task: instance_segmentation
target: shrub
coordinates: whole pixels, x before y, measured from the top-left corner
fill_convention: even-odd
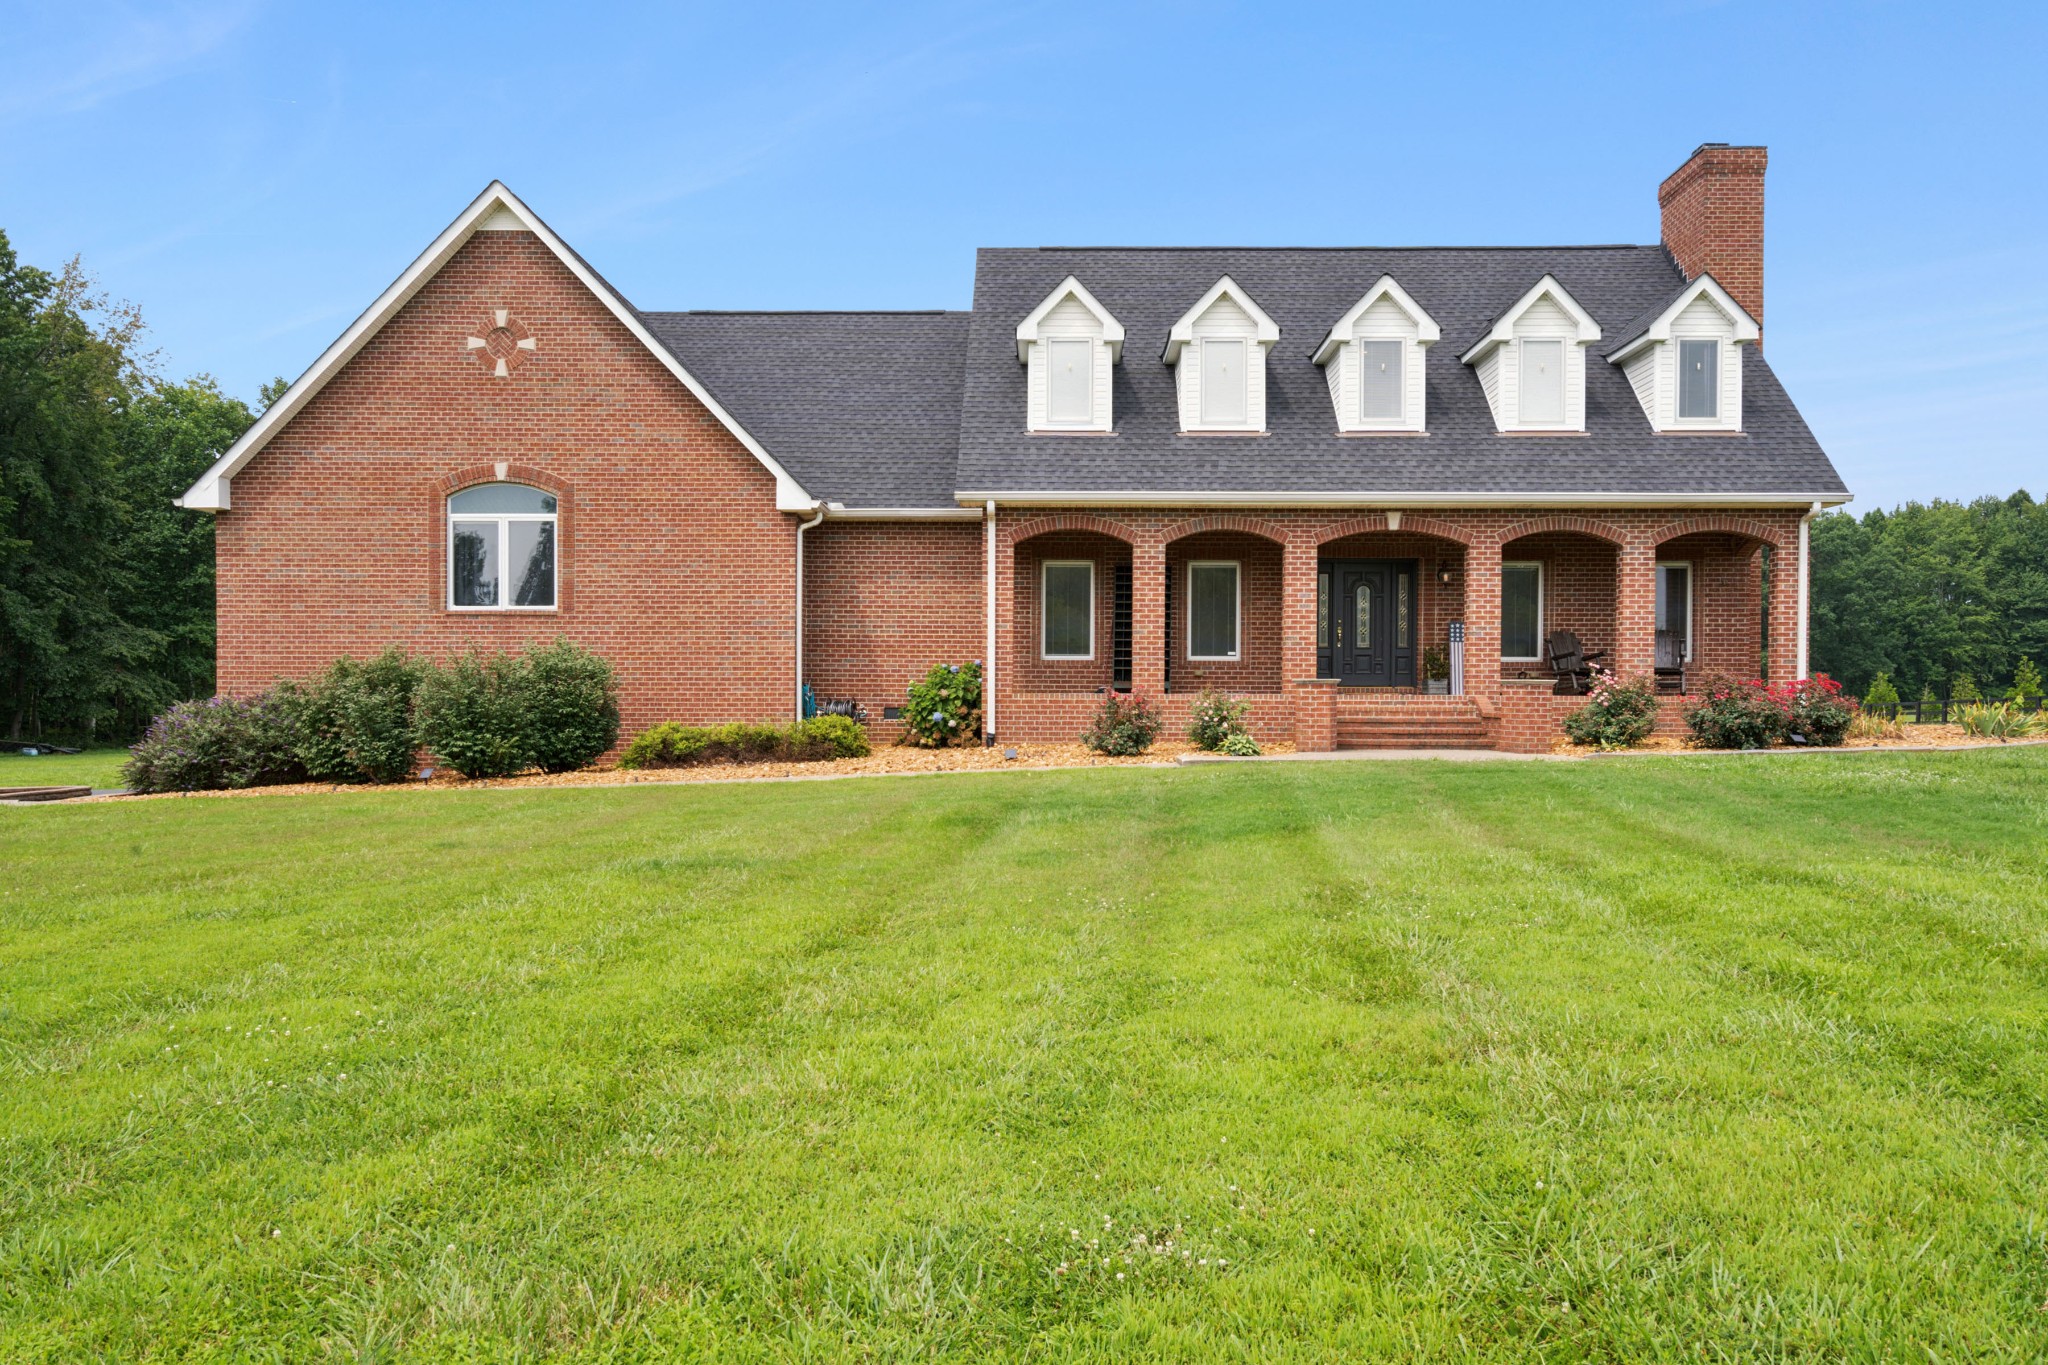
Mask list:
[[[1950,688],[1950,698],[1954,701],[1981,701],[1982,695],[1978,685],[1971,674],[1963,673],[1955,676]]]
[[[1422,653],[1422,670],[1424,679],[1428,681],[1444,681],[1450,678],[1449,657],[1445,649],[1438,646],[1429,646]]]
[[[563,638],[549,645],[529,650],[520,661],[522,676],[519,681],[524,750],[532,763],[548,773],[565,772],[587,766],[616,743],[620,729],[616,672],[608,661]]]
[[[697,764],[827,760],[866,756],[871,751],[865,730],[856,722],[845,716],[820,716],[790,725],[737,723],[695,728],[665,721],[635,736],[622,752],[619,767],[630,769],[679,767]]]
[[[1866,708],[1882,706],[1895,707],[1900,704],[1900,697],[1894,685],[1885,672],[1880,671],[1873,678],[1863,699],[1863,704]]]
[[[1686,710],[1684,717],[1694,743],[1700,747],[1723,749],[1766,749],[1786,733],[1787,716],[1784,709],[1760,682],[1741,683],[1722,677],[1711,678],[1702,690],[1700,702]]]
[[[2034,699],[2043,696],[2044,686],[2041,672],[2031,658],[2022,656],[2015,671],[2011,695],[2014,700]]]
[[[219,696],[176,704],[157,718],[132,750],[123,777],[130,790],[145,792],[218,790],[297,782],[306,776],[298,754],[299,708],[291,689],[280,686],[246,699]]]
[[[982,678],[980,661],[964,665],[935,665],[924,678],[910,686],[902,716],[908,742],[924,747],[940,747],[956,742],[980,740],[982,716]]]
[[[1847,732],[1849,738],[1860,740],[1903,740],[1906,736],[1905,725],[1895,718],[1887,717],[1869,710],[1860,710],[1851,722]]]
[[[440,761],[468,778],[511,776],[534,765],[525,710],[525,663],[515,656],[470,652],[445,665],[424,669],[416,689],[414,710],[416,740]]]
[[[1957,714],[1957,722],[1967,734],[2006,741],[2019,738],[2030,738],[2048,731],[2048,721],[2039,715],[2025,712],[2012,702],[1999,702],[1965,707]]]
[[[409,775],[416,750],[411,710],[422,667],[401,649],[394,647],[366,662],[344,656],[295,692],[299,716],[298,754],[310,779],[340,782],[397,782]]]
[[[1622,681],[1609,672],[1595,666],[1588,703],[1564,717],[1563,728],[1576,745],[1593,745],[1603,749],[1620,749],[1634,746],[1650,735],[1659,709],[1652,678],[1640,677]]]
[[[1163,724],[1160,714],[1140,693],[1133,692],[1127,696],[1113,692],[1108,694],[1082,736],[1083,745],[1101,754],[1112,756],[1133,756],[1146,752],[1156,740]]]
[[[1241,757],[1251,757],[1260,755],[1261,749],[1254,737],[1248,731],[1238,730],[1227,735],[1217,746],[1217,752],[1228,756]]]
[[[1801,736],[1809,743],[1825,747],[1840,745],[1857,713],[1856,702],[1844,694],[1841,685],[1829,676],[1817,673],[1808,678],[1772,689],[1772,695],[1786,715],[1787,736]]]
[[[1191,743],[1204,751],[1218,751],[1230,736],[1247,732],[1246,721],[1250,711],[1250,704],[1211,690],[1205,690],[1194,704],[1188,738]]]

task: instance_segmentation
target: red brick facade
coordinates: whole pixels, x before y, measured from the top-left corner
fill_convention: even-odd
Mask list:
[[[1662,240],[1688,280],[1709,272],[1760,325],[1763,319],[1763,211],[1767,150],[1763,147],[1707,144],[1696,150],[1691,158],[1660,185],[1658,197],[1662,215]]]
[[[567,636],[615,661],[623,680],[623,725],[786,717],[794,705],[796,516],[776,510],[772,476],[531,233],[480,232],[234,477],[232,508],[218,515],[220,687],[238,693],[396,643],[437,656]],[[1651,667],[1655,562],[1681,558],[1695,565],[1695,671],[1754,675],[1765,652],[1772,677],[1793,675],[1797,511],[1706,513],[1618,508],[1562,514],[1531,509],[1370,511],[1004,508],[996,522],[996,724],[1003,739],[1072,739],[1111,683],[1116,569],[1130,566],[1131,681],[1162,704],[1176,732],[1203,686],[1246,695],[1260,737],[1329,748],[1344,713],[1336,686],[1316,680],[1317,561],[1326,557],[1416,559],[1418,650],[1444,644],[1451,621],[1466,626],[1468,701],[1450,709],[1482,718],[1500,747],[1546,748],[1570,700],[1551,698],[1541,664],[1499,664],[1501,562],[1538,559],[1546,568],[1546,630],[1567,626],[1629,674]],[[805,533],[805,677],[821,696],[858,698],[877,720],[932,663],[976,660],[986,651],[986,527],[974,522],[828,520]],[[466,486],[497,479],[530,483],[557,496],[559,589],[554,610],[518,612],[454,611],[447,603],[447,497]],[[1086,559],[1096,565],[1096,647],[1090,660],[1043,660],[1039,646],[1039,568],[1047,559]],[[1186,657],[1186,566],[1197,559],[1241,564],[1239,658],[1195,661]],[[503,308],[532,349],[467,345]],[[1767,644],[1761,623],[1764,549],[1774,553]]]

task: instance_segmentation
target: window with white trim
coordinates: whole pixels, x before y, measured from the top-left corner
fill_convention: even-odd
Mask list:
[[[1361,372],[1359,385],[1361,422],[1401,421],[1406,415],[1406,400],[1403,359],[1407,344],[1400,339],[1371,339],[1356,342],[1360,359]]]
[[[1066,426],[1086,426],[1094,422],[1095,374],[1095,343],[1091,339],[1052,339],[1046,343],[1048,372],[1048,419],[1051,424]]]
[[[1510,562],[1502,565],[1501,653],[1504,660],[1520,662],[1540,661],[1543,657],[1543,565],[1539,562]]]
[[[1246,361],[1248,342],[1242,339],[1207,338],[1200,342],[1201,368],[1201,420],[1204,425],[1223,426],[1242,425],[1248,419],[1248,372]]]
[[[1677,416],[1682,420],[1718,420],[1720,383],[1719,362],[1720,342],[1712,339],[1682,339],[1678,344],[1679,375]]]
[[[1656,565],[1655,598],[1655,630],[1658,636],[1671,636],[1682,648],[1681,658],[1690,663],[1693,655],[1693,595],[1692,566],[1689,562],[1669,561]]]
[[[1188,657],[1192,660],[1235,660],[1240,657],[1241,599],[1241,564],[1237,561],[1191,561],[1188,566]]]
[[[1041,658],[1048,660],[1089,660],[1093,658],[1094,610],[1094,562],[1086,560],[1048,560],[1041,565]]]
[[[1520,420],[1526,424],[1563,423],[1565,416],[1564,341],[1525,338],[1518,341],[1518,399]]]
[[[463,489],[448,498],[449,606],[458,610],[552,610],[557,602],[556,540],[558,512],[557,497],[537,488],[517,483],[490,483]]]

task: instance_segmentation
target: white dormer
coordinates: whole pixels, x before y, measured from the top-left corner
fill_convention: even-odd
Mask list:
[[[1018,360],[1027,367],[1027,427],[1032,432],[1109,432],[1113,424],[1111,367],[1120,360],[1125,328],[1071,275],[1016,327]]]
[[[1626,338],[1607,358],[1622,367],[1654,431],[1741,431],[1742,414],[1742,362],[1738,346],[1758,341],[1760,326],[1710,275],[1702,274],[1690,283],[1636,335]]]
[[[1440,326],[1388,275],[1383,275],[1359,302],[1335,324],[1313,356],[1314,363],[1324,367],[1340,432],[1389,431],[1423,431],[1425,418],[1425,349],[1440,339]]]
[[[1460,359],[1477,371],[1499,432],[1584,431],[1586,348],[1601,337],[1601,328],[1553,277],[1547,274],[1512,305]]]
[[[1265,428],[1266,392],[1266,355],[1279,338],[1279,326],[1227,276],[1210,289],[1171,329],[1162,360],[1175,368],[1182,431],[1262,432]]]

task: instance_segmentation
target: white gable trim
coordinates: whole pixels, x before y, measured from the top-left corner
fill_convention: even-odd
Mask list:
[[[1621,364],[1647,346],[1670,340],[1672,324],[1692,303],[1704,296],[1730,318],[1733,328],[1733,340],[1737,343],[1758,341],[1761,326],[1708,274],[1703,273],[1690,283],[1649,326],[1642,335],[1629,342],[1608,357],[1613,364]]]
[[[1424,347],[1441,339],[1441,328],[1389,274],[1381,276],[1364,297],[1334,324],[1313,355],[1312,362],[1318,365],[1325,365],[1338,354],[1342,345],[1351,339],[1357,319],[1382,298],[1389,298],[1415,322],[1418,330],[1417,342]]]
[[[809,511],[817,502],[648,331],[635,312],[502,183],[494,180],[256,422],[176,501],[179,506],[214,512],[231,507],[231,479],[286,425],[479,230],[530,230],[608,309],[775,478],[777,510]]]
[[[1039,329],[1046,316],[1070,295],[1097,318],[1102,327],[1102,341],[1109,346],[1112,364],[1120,362],[1125,329],[1094,297],[1076,277],[1070,275],[1018,325],[1015,333],[1019,364],[1028,363],[1030,345],[1039,340]]]
[[[1277,323],[1257,305],[1227,274],[1219,280],[1200,300],[1173,324],[1162,358],[1167,365],[1176,364],[1183,348],[1193,340],[1193,324],[1219,299],[1227,294],[1252,319],[1255,329],[1255,340],[1260,347],[1269,349],[1277,342],[1280,330]]]
[[[1489,348],[1513,340],[1515,324],[1524,313],[1547,293],[1570,318],[1577,330],[1576,341],[1582,345],[1599,340],[1602,334],[1599,325],[1576,301],[1552,275],[1546,274],[1495,321],[1490,330],[1471,346],[1460,358],[1463,363],[1471,364]]]

